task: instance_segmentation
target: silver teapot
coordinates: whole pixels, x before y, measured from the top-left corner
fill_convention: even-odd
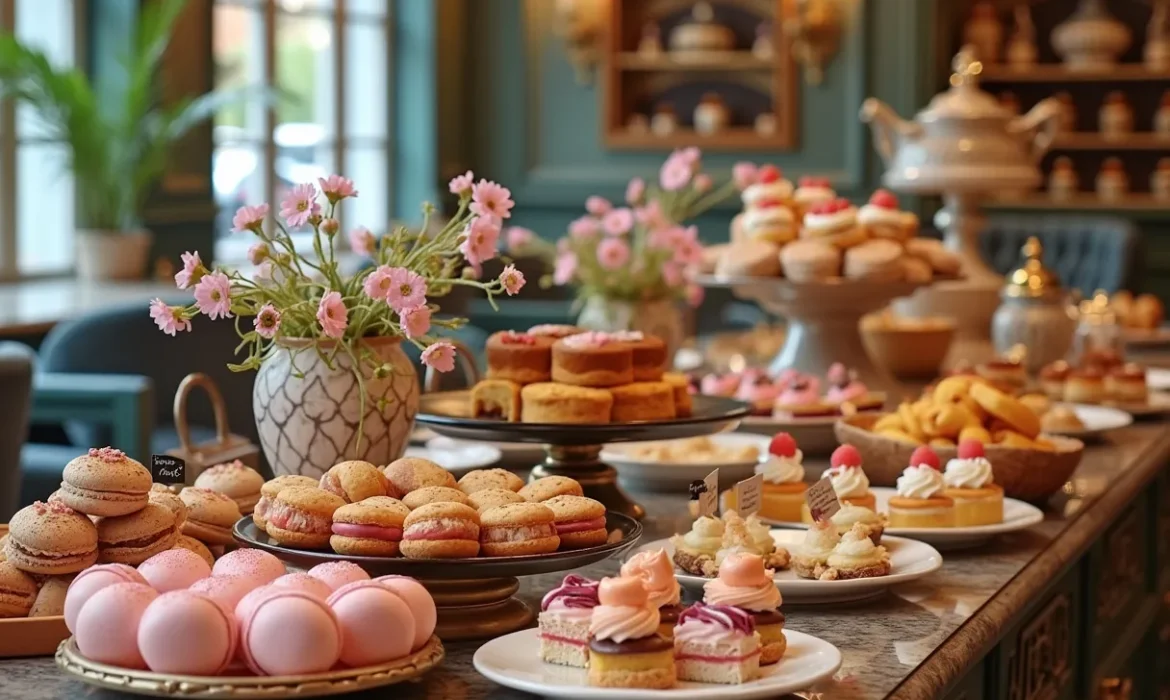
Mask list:
[[[997,353],[1005,356],[1021,345],[1026,351],[1023,360],[1026,370],[1033,375],[1049,363],[1065,358],[1072,345],[1078,322],[1078,312],[1072,296],[1063,289],[1057,275],[1042,263],[1043,248],[1037,238],[1031,237],[1022,249],[1023,264],[1009,275],[1001,292],[1001,304],[992,317],[992,340]]]

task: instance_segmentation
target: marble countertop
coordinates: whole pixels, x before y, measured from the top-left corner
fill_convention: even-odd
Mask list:
[[[1141,423],[1111,434],[1105,442],[1088,447],[1080,467],[1064,491],[1051,499],[1045,521],[1030,530],[1003,537],[977,549],[945,553],[942,569],[924,580],[896,587],[885,597],[861,603],[804,607],[784,605],[788,627],[818,636],[838,646],[845,658],[837,677],[812,690],[824,697],[845,700],[934,697],[957,679],[994,644],[1001,631],[1063,566],[1083,552],[1105,524],[1115,517],[1170,457],[1170,434],[1163,423]],[[347,696],[352,698],[455,699],[532,697],[497,686],[476,673],[470,661],[477,643],[449,643],[444,664],[417,683]],[[0,661],[0,696],[37,700],[86,697],[104,700],[129,697],[113,692],[91,690],[59,673],[51,658]],[[690,527],[682,494],[635,494],[648,510],[644,540],[656,539]],[[533,605],[543,592],[560,581],[562,573],[521,579],[520,596]],[[582,569],[581,574],[598,577],[615,573],[619,562],[607,561]],[[806,464],[810,478],[819,474],[822,464]]]

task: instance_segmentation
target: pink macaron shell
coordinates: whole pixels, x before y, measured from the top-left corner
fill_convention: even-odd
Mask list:
[[[234,617],[230,612],[207,595],[189,590],[176,590],[161,595],[148,606],[140,621],[137,637],[139,651],[149,668],[154,672],[196,675],[218,675],[233,659],[238,634]]]
[[[70,632],[76,634],[76,622],[78,614],[86,601],[101,589],[119,583],[136,583],[148,585],[147,581],[134,567],[123,564],[103,564],[90,567],[77,575],[68,587],[64,607],[65,622]]]
[[[149,558],[138,566],[138,572],[160,593],[186,589],[194,583],[211,575],[211,568],[204,559],[197,554],[187,549],[178,548],[164,551]]]
[[[437,623],[437,609],[431,594],[415,579],[409,577],[396,575],[388,575],[373,579],[384,585],[403,599],[415,617],[414,642],[411,650],[416,650],[425,645],[432,635]]]
[[[284,575],[274,580],[270,585],[276,587],[289,588],[306,592],[319,598],[324,601],[334,592],[328,584],[306,573],[297,572]]]
[[[74,637],[81,654],[92,661],[139,670],[148,668],[139,650],[137,639],[140,620],[148,607],[160,594],[147,584],[133,583],[117,583],[95,592],[82,607],[77,616]]]
[[[257,588],[255,581],[252,577],[222,575],[209,577],[196,582],[190,586],[189,590],[207,595],[229,611],[234,611],[241,600],[249,593]]]
[[[383,663],[410,653],[414,639],[414,616],[403,598],[376,581],[358,581],[345,585],[333,593],[328,602],[336,615],[342,634],[341,663],[356,668]]]
[[[317,565],[308,570],[308,574],[328,584],[334,592],[346,584],[358,581],[370,581],[370,575],[358,565],[348,561],[335,561]]]
[[[285,566],[280,560],[270,553],[258,549],[244,548],[229,552],[218,558],[212,570],[212,575],[224,575],[247,576],[255,579],[258,585],[264,585],[287,573]]]
[[[325,601],[309,593],[291,588],[267,587],[246,618],[240,618],[240,643],[246,663],[253,672],[263,675],[295,675],[325,672],[334,667],[340,656],[342,636],[336,617]]]

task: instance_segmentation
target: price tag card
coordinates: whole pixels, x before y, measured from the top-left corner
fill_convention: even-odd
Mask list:
[[[817,521],[827,520],[840,510],[840,503],[830,479],[826,477],[821,479],[810,486],[806,492],[806,501],[813,519]]]
[[[750,478],[739,482],[734,486],[736,508],[740,516],[744,518],[759,511],[761,498],[763,477],[760,473]]]
[[[701,481],[694,481],[689,485],[690,499],[697,502],[697,517],[706,516],[713,516],[716,512],[718,492],[718,469],[715,469]]]
[[[185,483],[186,475],[186,465],[183,459],[176,456],[151,454],[150,469],[153,481],[157,483],[172,484]]]

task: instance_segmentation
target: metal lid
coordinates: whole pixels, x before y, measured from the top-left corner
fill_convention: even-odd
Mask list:
[[[1009,274],[1003,292],[1005,296],[1019,298],[1039,298],[1052,297],[1062,294],[1061,283],[1058,276],[1042,263],[1043,248],[1037,237],[1030,237],[1021,250],[1023,265]]]
[[[954,72],[950,78],[951,88],[935,96],[924,110],[915,117],[920,122],[948,120],[999,119],[1006,122],[1013,118],[1013,114],[1003,106],[990,94],[979,88],[979,77],[983,69],[983,64],[977,60],[974,46],[968,45],[962,47],[953,60],[952,65]]]

